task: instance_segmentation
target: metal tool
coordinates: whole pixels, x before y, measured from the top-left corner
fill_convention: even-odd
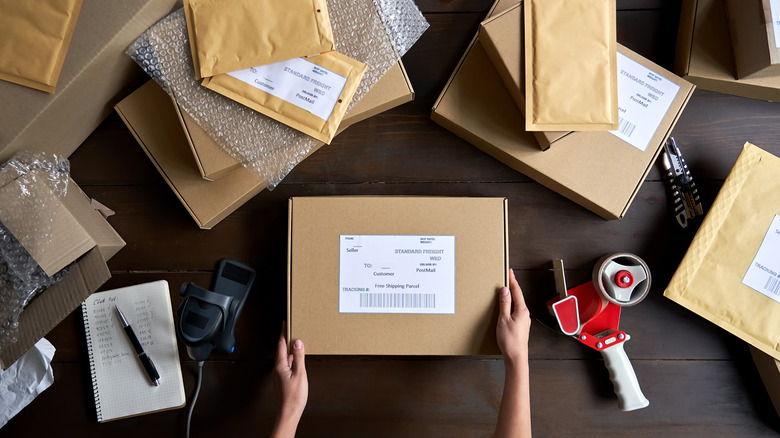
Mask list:
[[[669,137],[666,142],[663,154],[663,165],[666,172],[666,178],[672,198],[674,215],[677,222],[683,229],[688,226],[689,220],[703,215],[703,209],[698,190],[687,165],[673,137]]]
[[[619,329],[621,307],[634,305],[644,299],[649,291],[651,278],[649,269],[643,260],[632,254],[622,253],[603,257],[596,265],[592,281],[567,290],[562,259],[554,260],[555,282],[558,295],[547,303],[550,313],[555,317],[562,332],[602,354],[622,411],[631,411],[647,407],[649,402],[642,392],[632,366],[625,352],[623,344],[630,339],[629,335]]]

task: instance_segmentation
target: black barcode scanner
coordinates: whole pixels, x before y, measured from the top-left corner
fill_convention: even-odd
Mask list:
[[[233,353],[235,346],[234,327],[255,277],[255,270],[247,266],[231,260],[222,260],[219,265],[216,279],[212,291],[200,287],[191,282],[183,284],[180,292],[183,300],[177,310],[178,317],[177,332],[179,337],[186,346],[189,356],[196,361],[204,361],[214,348],[223,353]]]

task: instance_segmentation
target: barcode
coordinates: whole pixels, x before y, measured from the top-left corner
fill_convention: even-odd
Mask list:
[[[621,117],[620,119],[619,117],[619,124],[618,131],[622,134],[630,138],[636,126],[636,125],[626,120]]]
[[[776,295],[780,295],[780,281],[777,277],[771,276],[767,279],[766,285],[765,283],[764,289]]]
[[[435,294],[423,294],[419,293],[415,294],[406,293],[402,294],[390,293],[360,293],[360,307],[389,308],[387,307],[404,308],[435,308]]]

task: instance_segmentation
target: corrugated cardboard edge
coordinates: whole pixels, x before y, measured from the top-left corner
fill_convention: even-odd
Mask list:
[[[136,13],[86,66],[71,83],[58,91],[49,105],[30,121],[24,129],[0,151],[0,161],[5,161],[16,152],[32,147],[40,148],[43,143],[47,149],[68,156],[90,135],[95,128],[111,111],[117,100],[116,94],[122,88],[116,84],[125,84],[140,73],[137,68],[132,68],[134,63],[123,53],[127,46],[151,24],[171,11],[177,0],[155,0],[149,2]],[[52,138],[44,127],[58,126],[66,127],[56,144],[50,144]],[[95,97],[107,95],[115,96],[107,101]],[[54,123],[64,114],[69,115],[60,123]],[[94,124],[83,124],[84,119],[95,120]],[[116,80],[101,80],[100,77],[110,77]]]
[[[716,325],[734,334],[765,353],[780,360],[780,352],[764,347],[765,343],[747,332],[727,323],[719,316],[700,308],[695,301],[688,298],[687,293],[691,284],[698,274],[701,267],[701,262],[710,249],[716,238],[734,203],[739,199],[745,182],[753,170],[762,160],[763,155],[768,154],[750,143],[746,142],[740,155],[723,185],[727,190],[721,189],[713,203],[719,205],[717,211],[710,210],[699,229],[681,263],[664,292],[664,296],[687,308],[693,307],[698,308],[695,313]],[[700,263],[685,263],[689,259],[698,260]]]
[[[292,274],[291,270],[292,264],[292,246],[293,214],[293,202],[294,198],[290,197],[288,201],[288,236],[287,243],[288,241],[287,262],[287,303],[286,312],[287,316],[286,335],[288,343],[288,349],[291,348],[293,341],[291,337],[292,330],[291,326],[292,316],[292,305],[291,307],[292,299]]]
[[[675,73],[684,78],[688,75],[693,41],[693,36],[696,12],[697,0],[683,0],[681,8],[681,12],[678,30],[678,35],[676,43],[676,52],[674,68]]]
[[[20,334],[17,342],[5,347],[0,354],[0,367],[5,369],[12,364],[39,340],[55,327],[85,299],[109,279],[111,275],[106,264],[97,248],[93,248],[86,254],[72,267],[70,272],[58,283],[52,286],[39,296],[35,297],[19,316],[19,328]]]
[[[72,214],[85,229],[95,242],[99,249],[104,260],[108,261],[116,255],[126,244],[126,243],[113,227],[109,224],[101,212],[95,209],[92,199],[88,197],[78,185],[71,178],[69,181],[68,189],[63,201],[64,204]]]
[[[762,352],[757,348],[750,346],[751,355],[761,377],[767,392],[779,417],[780,415],[780,362],[772,357]]]

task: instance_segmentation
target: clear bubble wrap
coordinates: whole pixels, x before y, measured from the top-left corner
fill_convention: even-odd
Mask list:
[[[272,189],[301,161],[318,145],[317,140],[201,86],[195,75],[183,10],[178,10],[149,28],[127,50],[127,54],[136,62],[232,157],[249,169]],[[367,65],[367,69],[349,107],[348,112],[420,37],[429,25],[412,0],[329,0],[328,5],[336,50]]]
[[[57,282],[67,273],[67,268],[50,277],[43,270],[17,239],[2,222],[4,206],[0,206],[0,352],[6,346],[16,342],[18,337],[18,319],[23,309],[35,295]],[[37,196],[34,188],[44,184],[58,200],[66,195],[70,165],[67,159],[53,154],[35,153],[22,153],[0,166],[0,185],[11,184],[16,185],[15,190],[22,194],[15,206],[22,206],[27,212],[42,213],[50,207]],[[36,231],[38,239],[46,239],[53,231],[44,221]]]

